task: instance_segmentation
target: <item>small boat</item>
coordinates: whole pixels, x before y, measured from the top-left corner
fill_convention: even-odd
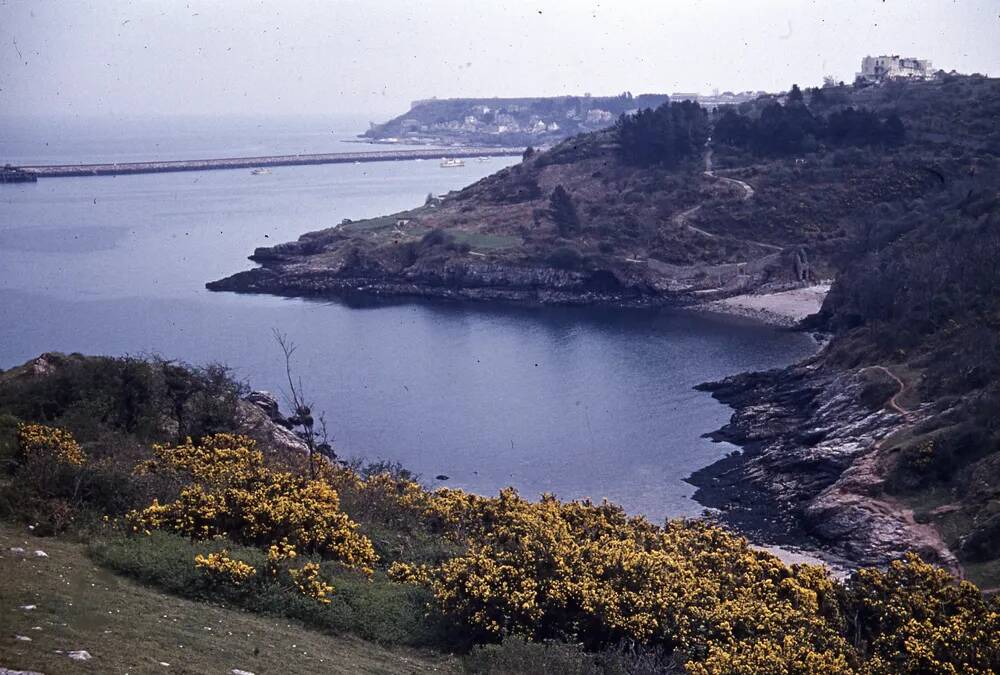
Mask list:
[[[480,156],[477,161],[481,163],[488,162],[490,161],[490,158],[485,156]]]
[[[465,164],[463,160],[458,158],[442,158],[440,165],[442,168],[446,168],[463,167]]]
[[[270,170],[266,168],[258,167],[260,168],[255,168],[251,170],[251,175],[266,175],[271,174]]]

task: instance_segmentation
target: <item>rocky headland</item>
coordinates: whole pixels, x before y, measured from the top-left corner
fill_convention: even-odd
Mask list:
[[[883,468],[894,439],[926,417],[925,409],[905,410],[896,405],[893,375],[873,368],[846,370],[825,366],[822,354],[791,369],[738,375],[699,387],[735,410],[729,423],[710,437],[740,446],[742,451],[693,475],[689,480],[699,488],[694,499],[721,512],[721,519],[761,542],[818,548],[852,564],[881,565],[912,550],[957,572],[957,559],[934,529],[916,522],[911,511],[887,494]]]

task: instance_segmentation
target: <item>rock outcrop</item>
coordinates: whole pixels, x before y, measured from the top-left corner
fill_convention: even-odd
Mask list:
[[[888,438],[921,417],[920,409],[903,414],[882,402],[871,403],[870,384],[859,371],[826,368],[818,357],[784,370],[739,375],[700,387],[735,409],[730,422],[711,437],[741,446],[742,452],[694,474],[690,480],[699,488],[694,499],[722,511],[721,518],[758,540],[801,544],[803,539],[812,540],[823,548],[858,565],[881,565],[910,551],[955,570],[957,561],[933,529],[915,522],[911,513],[886,494],[881,473],[882,448]]]

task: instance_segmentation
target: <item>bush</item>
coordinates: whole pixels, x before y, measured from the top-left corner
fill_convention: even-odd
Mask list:
[[[240,397],[245,393],[246,387],[232,379],[228,370],[219,364],[198,368],[157,359],[86,357],[75,355],[47,354],[42,357],[51,371],[46,374],[25,377],[7,376],[0,384],[0,410],[24,421],[66,427],[85,445],[111,431],[124,433],[142,441],[177,441],[189,436],[195,438],[231,429]]]
[[[544,643],[530,642],[514,636],[505,639],[502,643],[475,647],[462,661],[467,672],[488,675],[525,674],[544,673],[554,675],[582,675],[598,672],[594,657],[578,646],[561,643]]]
[[[502,675],[509,673],[531,675],[538,673],[548,673],[574,675],[659,675],[682,672],[682,667],[674,661],[669,653],[659,649],[646,649],[635,646],[622,645],[595,652],[587,652],[579,645],[559,642],[534,643],[515,636],[509,636],[501,643],[475,647],[462,661],[466,672]]]
[[[18,463],[18,453],[17,430],[20,420],[15,416],[3,413],[0,413],[0,473],[8,473],[13,471]]]
[[[241,543],[265,547],[285,541],[301,552],[315,553],[367,571],[376,559],[371,542],[357,532],[357,525],[340,510],[339,497],[328,481],[311,479],[265,466],[263,455],[250,438],[220,433],[196,445],[190,442],[173,447],[161,446],[154,448],[158,458],[139,467],[142,473],[177,473],[186,480],[176,500],[165,505],[155,501],[144,509],[130,513],[127,518],[134,530],[168,529],[192,538],[205,539],[217,536],[228,536]]]

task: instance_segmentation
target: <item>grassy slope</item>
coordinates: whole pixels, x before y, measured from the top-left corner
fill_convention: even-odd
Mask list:
[[[86,555],[85,546],[59,539],[33,537],[14,525],[0,523],[0,612],[0,668],[31,669],[44,672],[141,673],[228,673],[234,667],[256,673],[402,673],[435,671],[454,672],[459,667],[453,658],[403,649],[389,649],[349,636],[332,636],[312,631],[293,621],[270,618],[162,594],[99,569]],[[94,657],[88,662],[75,662],[54,650],[67,651],[85,649]],[[25,547],[28,557],[11,554],[10,547]],[[30,554],[37,548],[48,552],[49,558],[36,558]],[[34,611],[19,610],[19,606],[37,604]],[[17,641],[15,635],[32,637],[32,642]]]

